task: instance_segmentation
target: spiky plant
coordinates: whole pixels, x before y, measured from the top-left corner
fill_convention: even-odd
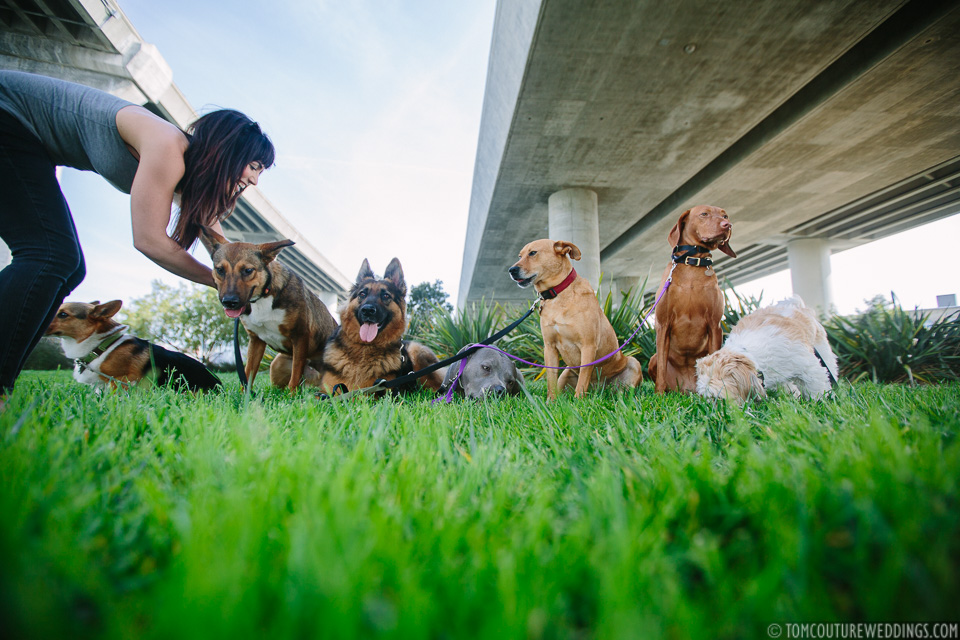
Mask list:
[[[932,321],[929,315],[905,311],[897,302],[894,295],[892,305],[888,307],[874,303],[865,313],[851,317],[835,316],[827,321],[825,325],[832,347],[838,357],[842,376],[853,381],[867,379],[877,382],[931,383],[960,378],[960,312]]]

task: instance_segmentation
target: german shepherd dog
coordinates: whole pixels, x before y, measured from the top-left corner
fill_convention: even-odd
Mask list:
[[[62,349],[67,357],[75,359],[74,380],[99,389],[125,387],[145,379],[153,379],[160,387],[168,383],[194,391],[210,391],[221,387],[220,381],[200,362],[180,353],[168,350],[127,333],[128,327],[112,319],[122,306],[120,299],[102,303],[63,302],[44,334],[60,337]]]
[[[326,342],[338,325],[324,304],[307,287],[301,278],[275,260],[282,249],[295,243],[289,239],[261,244],[230,242],[209,228],[201,227],[200,239],[213,260],[213,275],[225,314],[231,318],[239,318],[250,338],[245,369],[249,386],[253,384],[267,345],[279,353],[271,365],[271,382],[278,387],[288,387],[291,392],[297,389],[306,371],[316,377],[315,369],[321,365]]]
[[[324,353],[321,385],[329,394],[337,384],[344,384],[349,391],[372,386],[377,379],[390,380],[436,363],[438,359],[430,349],[416,342],[401,340],[406,328],[406,300],[407,289],[400,262],[395,257],[389,264],[382,279],[378,279],[365,258],[348,301],[340,309],[341,326],[329,340]],[[439,369],[395,390],[400,391],[413,391],[419,385],[434,391],[439,390],[446,370]]]

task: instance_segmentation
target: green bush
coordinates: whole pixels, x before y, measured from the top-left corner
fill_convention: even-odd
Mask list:
[[[419,341],[434,350],[440,358],[446,358],[456,353],[463,347],[469,344],[480,342],[501,328],[505,315],[504,309],[498,304],[489,307],[482,301],[451,313],[447,308],[433,304],[427,313],[429,320],[420,323],[408,333],[409,337]]]
[[[829,339],[839,361],[841,376],[852,381],[867,379],[877,382],[931,383],[946,380],[960,379],[960,314],[954,314],[931,322],[929,314],[910,313],[904,310],[895,300],[889,307],[875,301],[865,313],[854,317],[833,316],[825,324]]]
[[[724,339],[729,335],[730,331],[739,321],[743,317],[762,307],[762,293],[760,297],[750,296],[744,296],[738,293],[728,280],[725,283],[727,289],[731,295],[725,296],[725,307],[721,325],[723,331]],[[730,300],[732,294],[734,301]]]

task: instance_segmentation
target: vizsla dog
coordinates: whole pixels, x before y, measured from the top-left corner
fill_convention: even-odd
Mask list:
[[[718,249],[731,257],[737,257],[729,243],[732,232],[732,225],[726,212],[719,207],[700,205],[684,212],[668,235],[669,244],[672,249],[672,262],[664,272],[659,288],[673,275],[670,285],[657,306],[655,315],[656,351],[649,363],[648,372],[654,380],[656,392],[677,391],[692,392],[696,390],[696,360],[720,349],[722,342],[721,320],[723,315],[724,299],[712,266],[711,251]]]
[[[549,367],[558,367],[560,355],[567,366],[577,367],[614,352],[614,356],[599,365],[602,378],[627,387],[636,387],[642,379],[641,367],[635,358],[626,356],[617,350],[619,346],[615,332],[600,307],[596,295],[588,281],[577,274],[570,261],[581,259],[581,251],[570,242],[541,239],[528,244],[521,250],[518,262],[509,269],[509,274],[522,288],[533,284],[543,300],[541,311],[541,326],[544,343],[544,362]],[[565,370],[558,379],[557,369],[547,369],[548,399],[555,400],[558,389],[562,390],[574,377],[573,369]],[[575,395],[578,399],[587,391],[592,378],[594,366],[579,367]]]

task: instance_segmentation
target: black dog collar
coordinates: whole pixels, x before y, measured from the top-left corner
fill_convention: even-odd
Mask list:
[[[544,300],[553,299],[568,287],[577,277],[577,273],[575,269],[572,269],[570,273],[563,281],[556,286],[541,292],[539,295]]]
[[[695,245],[676,245],[673,250],[672,261],[678,264],[697,267],[710,267],[712,263],[709,249]],[[691,257],[698,253],[707,253],[707,256],[698,258]]]

